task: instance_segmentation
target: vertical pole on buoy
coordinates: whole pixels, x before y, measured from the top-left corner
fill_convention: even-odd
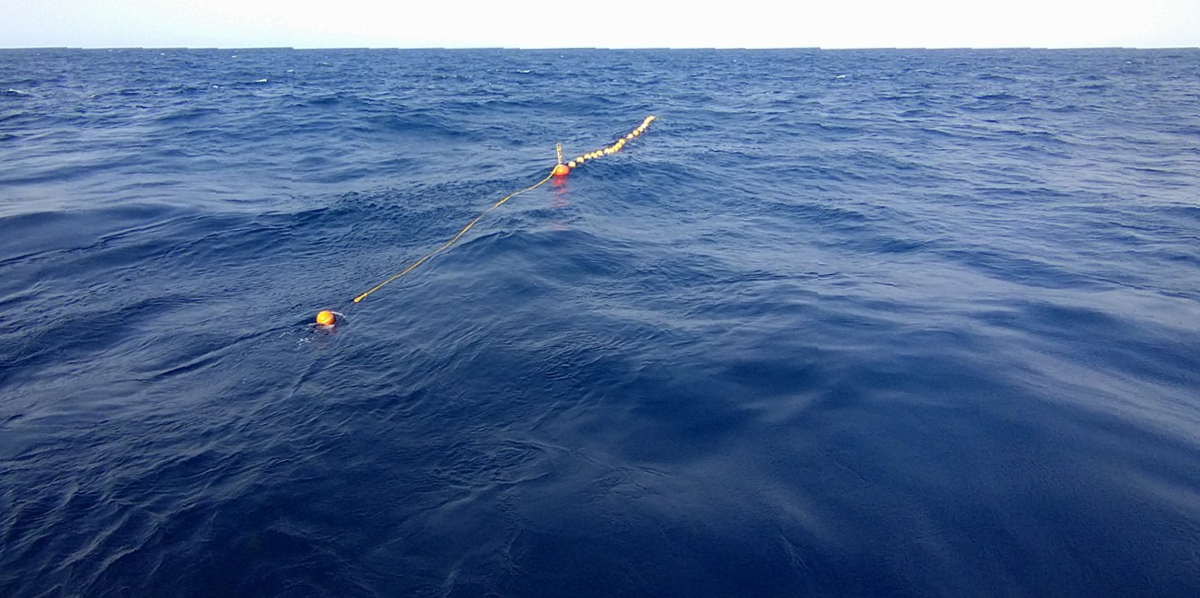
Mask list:
[[[552,172],[553,175],[557,177],[562,177],[568,175],[570,171],[570,167],[563,163],[561,143],[557,144],[556,143],[557,163]]]

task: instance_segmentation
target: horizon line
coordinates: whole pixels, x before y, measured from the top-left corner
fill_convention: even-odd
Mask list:
[[[924,47],[920,46],[895,47],[891,46],[833,47],[808,46],[720,47],[696,46],[664,47],[525,47],[481,46],[437,46],[415,47],[371,46],[177,46],[17,46],[13,47],[0,47],[0,51],[19,50],[23,51],[54,50],[117,51],[139,50],[216,51],[290,50],[295,51],[474,51],[518,51],[541,52],[564,51],[669,51],[692,50],[727,51],[775,50],[784,51],[988,51],[1002,50],[1044,50],[1048,51],[1075,50],[1200,50],[1200,46],[943,46]]]

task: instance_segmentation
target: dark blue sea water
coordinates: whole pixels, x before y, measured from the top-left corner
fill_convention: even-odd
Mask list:
[[[1181,597],[1200,592],[1200,51],[553,51],[32,50],[0,52],[0,595],[7,597],[428,596],[649,597],[810,596]],[[559,141],[569,157],[608,145],[652,114],[660,119],[623,150],[512,200],[488,215],[455,246],[355,306],[349,300],[443,243],[487,206],[549,173]],[[331,333],[310,324],[318,309],[339,309],[347,318]]]

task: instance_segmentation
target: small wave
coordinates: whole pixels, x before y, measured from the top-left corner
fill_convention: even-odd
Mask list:
[[[1025,99],[1018,96],[1006,93],[992,93],[990,94],[984,94],[977,97],[978,100],[999,101],[1019,101]]]

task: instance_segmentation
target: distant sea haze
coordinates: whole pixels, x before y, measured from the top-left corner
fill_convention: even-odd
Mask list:
[[[1182,597],[1200,594],[1200,51],[526,51],[0,50],[0,597],[455,597]],[[659,117],[636,139],[492,210],[450,248],[356,304],[351,299],[439,247],[494,202],[547,176],[559,142],[567,158],[609,146],[652,114]],[[318,310],[343,314],[333,329],[314,325]]]

